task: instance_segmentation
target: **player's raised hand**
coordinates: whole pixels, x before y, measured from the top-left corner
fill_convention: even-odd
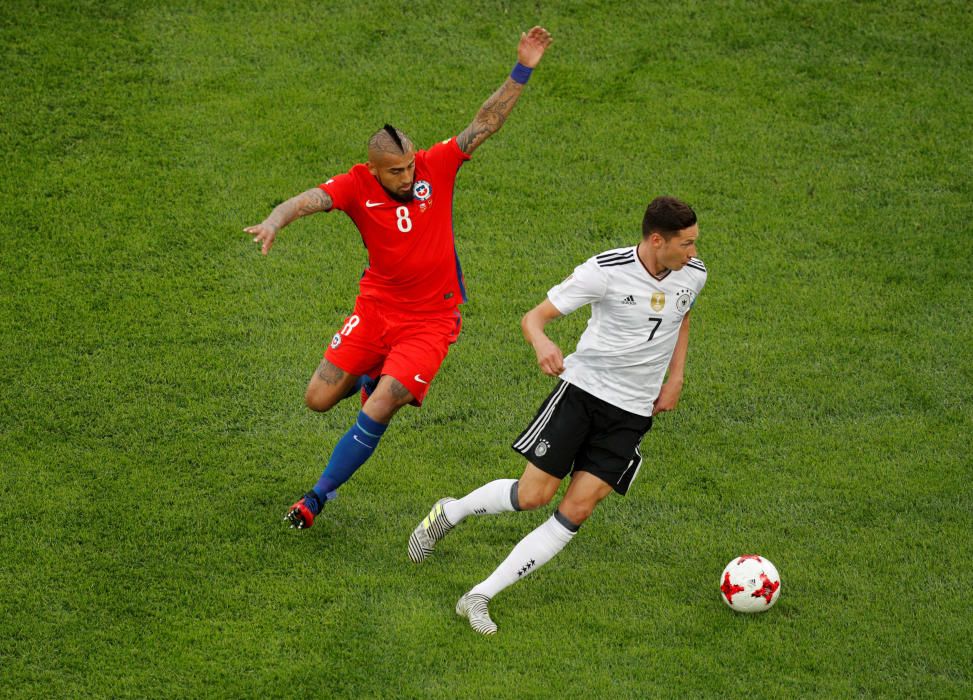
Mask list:
[[[535,26],[526,33],[522,33],[518,47],[518,61],[524,66],[528,68],[534,68],[540,61],[545,51],[552,41],[552,37],[548,31],[542,27]]]
[[[254,236],[253,242],[261,244],[261,254],[267,255],[275,240],[278,229],[272,225],[265,222],[260,224],[244,228],[245,232]]]

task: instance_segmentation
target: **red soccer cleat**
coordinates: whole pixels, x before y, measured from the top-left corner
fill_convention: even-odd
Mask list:
[[[292,529],[306,529],[312,527],[316,515],[320,510],[320,508],[314,509],[318,505],[316,495],[311,492],[292,505],[288,513],[285,515],[284,520],[289,522]]]

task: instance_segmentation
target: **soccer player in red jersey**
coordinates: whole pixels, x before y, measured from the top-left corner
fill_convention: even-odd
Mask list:
[[[543,27],[535,27],[520,36],[517,64],[507,79],[482,106],[468,127],[455,137],[419,151],[408,136],[388,124],[376,132],[368,142],[368,161],[278,205],[263,223],[245,228],[266,256],[282,228],[298,218],[321,211],[342,210],[355,222],[367,249],[369,264],[362,278],[354,309],[336,332],[306,390],[305,402],[313,411],[328,411],[339,401],[360,391],[367,397],[353,427],[338,441],[318,483],[291,507],[284,519],[297,529],[309,528],[325,503],[373,453],[394,414],[406,404],[420,405],[461,325],[458,307],[466,297],[452,229],[452,195],[457,170],[485,140],[501,128],[552,39]]]

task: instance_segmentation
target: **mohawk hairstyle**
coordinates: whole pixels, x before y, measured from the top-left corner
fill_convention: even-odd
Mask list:
[[[395,144],[397,145],[401,152],[405,153],[405,148],[399,136],[398,130],[390,124],[386,123],[383,127],[384,131],[387,132],[392,139]]]
[[[370,138],[368,143],[369,153],[393,153],[404,154],[415,147],[410,137],[390,124],[385,124],[382,128],[376,131]]]

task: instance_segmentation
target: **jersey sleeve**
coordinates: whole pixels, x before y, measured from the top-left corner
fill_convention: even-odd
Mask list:
[[[547,296],[553,305],[564,315],[570,314],[582,306],[601,299],[606,294],[608,283],[607,275],[598,264],[595,258],[591,258],[575,268],[574,272],[562,282],[549,290]]]
[[[693,308],[708,278],[708,270],[703,266],[701,261],[698,261],[699,267],[693,266],[693,280],[695,288],[695,292],[691,308]]]
[[[334,176],[318,186],[331,197],[334,205],[333,208],[343,211],[347,211],[358,198],[357,195],[358,188],[356,178],[350,173],[345,173]]]
[[[458,145],[456,138],[452,137],[434,145],[425,152],[426,164],[435,171],[443,170],[454,174],[464,162],[470,160],[471,156],[465,153]]]

